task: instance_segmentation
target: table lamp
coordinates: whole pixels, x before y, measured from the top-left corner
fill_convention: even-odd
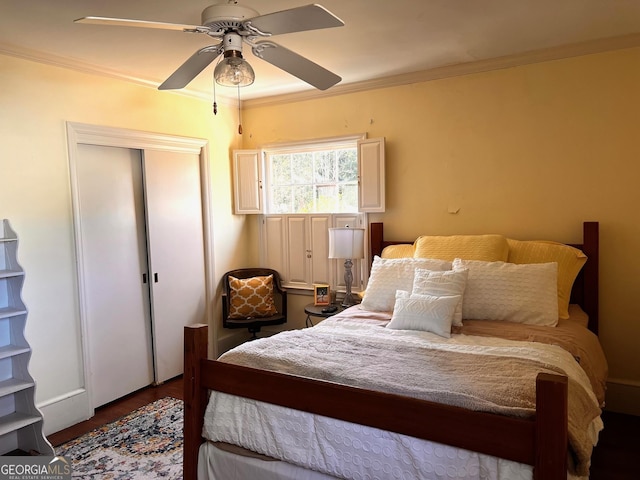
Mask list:
[[[351,290],[353,279],[352,268],[353,264],[352,260],[364,258],[364,229],[360,228],[351,228],[347,226],[336,228],[329,228],[329,253],[328,257],[334,259],[345,259],[344,265],[345,271],[344,277],[346,290],[345,296],[341,305],[345,308],[359,303],[353,297]]]

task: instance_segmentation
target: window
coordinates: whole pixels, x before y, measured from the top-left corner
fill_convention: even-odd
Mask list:
[[[317,143],[301,144],[263,149],[266,169],[266,211],[271,214],[351,213],[358,212],[358,163],[357,138],[350,138]]]
[[[340,261],[328,258],[328,228],[348,225],[367,228],[366,212],[385,212],[384,169],[385,161],[384,138],[366,139],[363,135],[285,144],[266,145],[259,149],[233,151],[234,210],[235,214],[260,214],[260,265],[278,270],[286,287],[311,290],[316,283],[330,284],[332,289],[340,291],[343,286],[344,269]],[[368,269],[366,260],[355,260],[353,289],[364,285]]]
[[[270,214],[385,212],[384,171],[384,138],[364,139],[362,135],[322,141],[310,141],[305,143],[272,145],[253,150],[235,150],[233,154],[234,214]]]

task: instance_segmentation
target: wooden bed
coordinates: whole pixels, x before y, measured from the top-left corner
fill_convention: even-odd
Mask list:
[[[209,389],[404,434],[534,466],[534,479],[541,480],[567,479],[567,379],[563,375],[539,374],[536,384],[536,415],[529,419],[472,411],[456,407],[317,380],[245,367],[207,359],[207,325],[191,325],[185,327],[184,390],[184,479],[189,480],[196,479],[198,450],[204,440],[201,435]],[[598,334],[598,271],[599,235],[597,222],[585,222],[583,226],[583,244],[571,245],[580,249],[589,257],[574,284],[570,303],[578,303],[589,316],[589,329]],[[378,255],[388,245],[413,242],[395,242],[383,239],[383,224],[373,222],[370,226],[371,256]],[[428,418],[429,422],[415,422],[416,418]]]

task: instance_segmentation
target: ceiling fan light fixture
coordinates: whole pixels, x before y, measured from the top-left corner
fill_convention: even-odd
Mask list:
[[[201,48],[192,55],[159,86],[159,90],[181,89],[185,87],[210,64],[224,53],[222,61],[215,67],[213,83],[237,88],[250,85],[254,82],[255,76],[253,69],[242,57],[243,42],[248,43],[257,57],[323,91],[341,81],[340,77],[308,59],[271,41],[255,42],[262,37],[343,26],[344,22],[320,5],[311,4],[262,15],[252,9],[238,4],[238,0],[227,0],[225,3],[211,5],[202,10],[202,25],[189,25],[143,20],[102,17],[84,17],[74,21],[80,23],[91,23],[101,25],[125,26],[180,31],[205,34],[216,39],[219,43]]]
[[[247,61],[243,59],[241,52],[234,50],[228,50],[224,52],[224,57],[216,66],[214,72],[214,76],[216,83],[223,86],[242,87],[251,85],[255,79],[255,74],[252,67]]]

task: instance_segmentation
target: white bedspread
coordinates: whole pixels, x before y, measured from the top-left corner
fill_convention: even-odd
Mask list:
[[[249,342],[225,354],[221,360],[233,363],[334,381],[481,410],[525,416],[533,412],[535,397],[533,391],[519,392],[513,382],[505,381],[505,368],[518,370],[525,364],[525,373],[517,376],[534,378],[537,371],[567,374],[569,378],[569,388],[587,408],[599,413],[598,404],[585,373],[570,354],[555,346],[482,337],[455,335],[449,340],[426,332],[389,330],[373,324],[328,319],[312,329],[289,331],[268,339]],[[211,440],[232,443],[275,458],[341,478],[448,478],[453,475],[463,478],[531,478],[531,467],[459,449],[358,425],[218,393],[213,393],[205,417],[204,436]],[[586,427],[576,432],[576,419],[570,419],[570,434],[575,441],[589,444],[587,452],[602,424],[597,414],[589,413]],[[479,368],[462,369],[457,365],[459,361]],[[488,378],[478,379],[479,372]]]

